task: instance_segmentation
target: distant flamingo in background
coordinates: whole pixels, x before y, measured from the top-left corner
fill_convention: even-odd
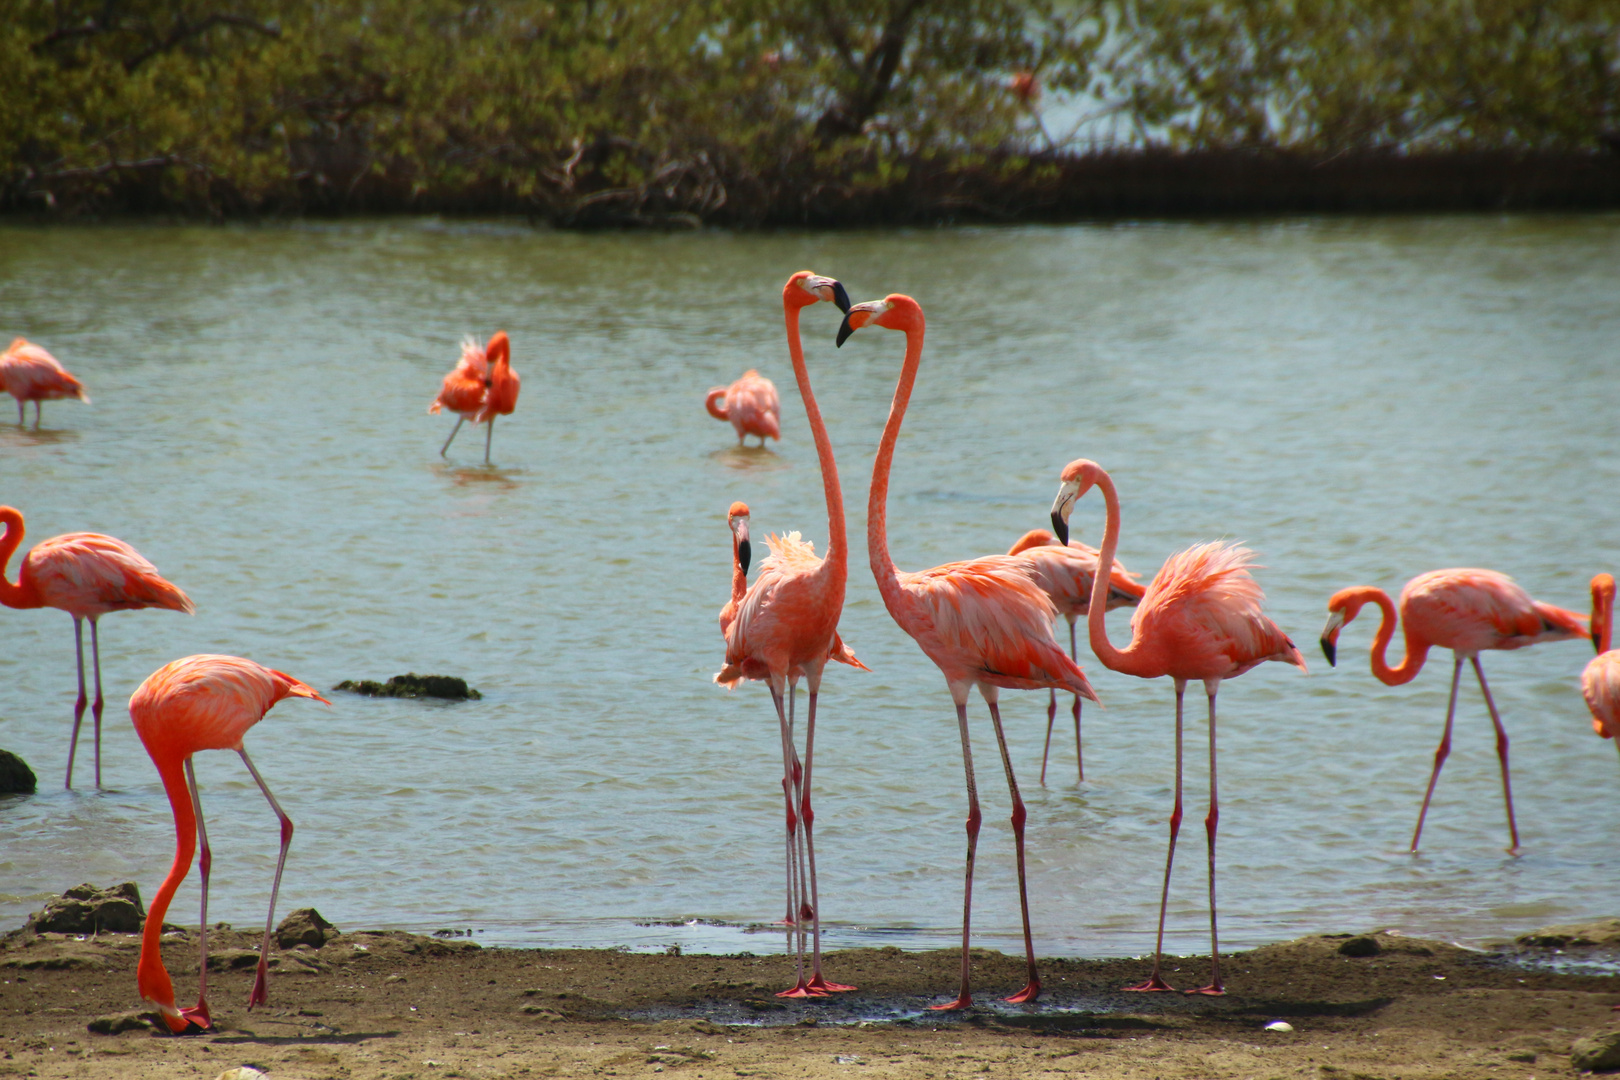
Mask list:
[[[1328,602],[1329,615],[1320,643],[1330,665],[1335,665],[1338,635],[1369,601],[1377,604],[1383,614],[1371,648],[1371,672],[1385,685],[1396,686],[1412,681],[1424,665],[1429,650],[1434,647],[1450,648],[1454,654],[1454,668],[1446,721],[1409,850],[1416,853],[1425,817],[1442,765],[1448,755],[1462,664],[1466,658],[1473,666],[1494,725],[1511,841],[1508,852],[1517,854],[1519,843],[1509,781],[1509,741],[1484,676],[1477,653],[1487,649],[1513,650],[1540,642],[1589,637],[1582,615],[1536,601],[1509,577],[1493,570],[1460,568],[1430,571],[1413,578],[1401,589],[1399,615],[1407,652],[1399,666],[1390,668],[1385,653],[1395,629],[1396,609],[1387,593],[1372,586],[1349,587],[1334,594]]]
[[[1027,532],[1009,548],[1008,554],[1020,557],[1028,563],[1037,583],[1046,593],[1068,624],[1070,640],[1070,658],[1077,660],[1076,621],[1087,614],[1094,575],[1098,564],[1098,551],[1073,539],[1066,545],[1059,545],[1056,537],[1045,529],[1035,529]],[[1116,560],[1109,575],[1108,610],[1137,604],[1145,591],[1134,575]],[[1056,713],[1056,689],[1049,691],[1048,724],[1039,783],[1044,786],[1052,732]],[[1075,695],[1072,712],[1076,736],[1078,779],[1084,781],[1081,729],[1081,697]]]
[[[847,545],[843,502],[832,447],[811,387],[799,333],[800,311],[822,299],[848,309],[847,293],[838,281],[800,270],[783,287],[784,320],[791,359],[816,446],[828,511],[828,541],[825,559],[815,557],[812,546],[793,534],[765,538],[771,555],[761,563],[754,585],[741,594],[749,553],[746,505],[736,502],[727,517],[733,534],[732,600],[720,614],[727,659],[714,681],[729,688],[744,679],[767,680],[778,715],[783,751],[789,921],[797,926],[797,977],[795,986],[777,996],[810,997],[854,988],[827,981],[822,975],[811,796],[814,733],[822,671],[828,659],[866,669],[843,644],[837,632],[847,580]],[[802,675],[809,691],[806,747],[801,771],[794,743],[791,716],[797,681]],[[804,922],[808,918],[813,926],[812,976],[806,981],[803,970]],[[802,822],[803,852],[799,852],[799,826]]]
[[[19,427],[24,424],[24,402],[33,401],[36,407],[36,428],[40,425],[42,400],[73,398],[89,403],[90,399],[81,382],[71,374],[44,348],[18,336],[0,357],[0,391],[10,392],[17,402]]]
[[[1216,750],[1216,698],[1221,681],[1238,676],[1267,661],[1282,661],[1306,670],[1304,658],[1289,638],[1260,610],[1264,595],[1248,571],[1255,554],[1246,548],[1219,542],[1197,545],[1169,557],[1148,586],[1132,618],[1132,641],[1121,651],[1108,641],[1105,620],[1108,580],[1096,576],[1088,612],[1089,643],[1100,662],[1112,670],[1146,679],[1171,676],[1176,694],[1176,782],[1153,969],[1148,981],[1125,989],[1144,991],[1173,990],[1161,976],[1163,930],[1174,853],[1182,815],[1182,743],[1184,690],[1189,679],[1203,681],[1208,699],[1210,798],[1206,824],[1208,854],[1212,976],[1209,984],[1191,993],[1217,995],[1225,993],[1219,970],[1216,894],[1216,840],[1219,815]],[[1116,489],[1109,474],[1093,461],[1078,459],[1064,468],[1051,516],[1058,538],[1067,540],[1068,520],[1076,503],[1093,485],[1101,489],[1106,505],[1106,527],[1099,562],[1112,565],[1119,544],[1120,512]]]
[[[476,424],[487,422],[485,463],[489,465],[494,421],[497,415],[509,415],[514,411],[520,388],[520,377],[510,369],[510,342],[505,331],[497,331],[483,348],[470,337],[464,340],[460,359],[456,367],[444,377],[440,392],[428,408],[429,414],[437,414],[442,406],[458,414],[458,422],[441,448],[441,457],[445,456],[462,423],[470,419]]]
[[[920,364],[925,330],[924,312],[913,298],[893,293],[884,299],[851,306],[839,331],[839,346],[858,328],[871,324],[905,332],[907,351],[874,465],[868,512],[868,558],[888,612],[942,671],[956,707],[969,803],[964,897],[960,988],[956,999],[934,1009],[960,1009],[971,1005],[969,954],[972,885],[977,841],[982,818],[973,769],[967,715],[968,694],[977,686],[990,711],[1010,792],[1027,970],[1026,987],[1006,1000],[1017,1003],[1035,1001],[1040,991],[1029,920],[1024,845],[1026,810],[1018,790],[998,708],[999,689],[1062,689],[1096,701],[1082,670],[1059,647],[1051,631],[1056,608],[1033,579],[1024,560],[998,554],[913,573],[898,571],[888,551],[885,504],[897,439]]]
[[[1613,739],[1616,747],[1620,751],[1620,650],[1611,650],[1613,610],[1616,587],[1615,579],[1610,574],[1599,574],[1592,579],[1591,586],[1593,605],[1590,627],[1591,634],[1598,656],[1588,663],[1582,674],[1582,692],[1593,718],[1594,731],[1602,738]]]
[[[11,506],[0,506],[0,522],[6,529],[0,537],[0,604],[13,608],[56,607],[74,618],[78,674],[78,690],[65,784],[70,790],[76,743],[87,701],[83,659],[82,620],[90,621],[95,685],[93,708],[97,788],[101,786],[100,740],[104,701],[100,674],[97,619],[110,611],[160,607],[192,614],[195,606],[185,593],[159,575],[156,568],[127,543],[102,534],[83,532],[64,534],[37,543],[21,561],[16,584],[5,579],[5,568],[26,534],[23,515]]]
[[[728,387],[714,387],[708,391],[704,405],[711,416],[731,423],[737,433],[739,444],[743,446],[745,435],[757,435],[763,448],[767,437],[780,440],[780,408],[778,394],[774,384],[751,368]]]
[[[267,1002],[267,962],[276,898],[294,825],[276,801],[243,747],[243,736],[280,700],[291,695],[330,703],[311,687],[281,672],[238,657],[203,654],[176,660],[157,670],[140,685],[130,699],[129,710],[135,729],[157,768],[171,806],[176,830],[176,856],[150,907],[145,920],[137,973],[141,998],[158,1005],[168,1029],[179,1034],[191,1028],[210,1031],[212,1023],[206,1000],[208,883],[211,859],[191,757],[198,750],[236,750],[280,821],[281,844],[255,982],[247,1008]],[[172,982],[161,958],[160,937],[168,907],[189,870],[190,861],[199,838],[201,887],[199,994],[195,1008],[177,1009]]]

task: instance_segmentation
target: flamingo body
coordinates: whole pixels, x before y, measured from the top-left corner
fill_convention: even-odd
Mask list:
[[[1593,610],[1590,625],[1593,642],[1598,654],[1584,669],[1581,682],[1583,696],[1591,713],[1594,731],[1600,738],[1613,739],[1620,750],[1620,650],[1611,649],[1613,610],[1616,587],[1614,578],[1607,574],[1599,574],[1592,579]]]
[[[463,422],[470,420],[475,424],[486,423],[486,465],[489,461],[495,417],[513,413],[519,396],[521,379],[510,367],[510,341],[505,331],[497,331],[482,348],[470,337],[463,341],[461,355],[455,368],[444,377],[440,391],[427,409],[431,415],[446,409],[458,415],[458,421],[440,451],[443,457]]]
[[[705,407],[712,417],[732,423],[741,445],[746,435],[758,436],[762,448],[767,437],[780,440],[780,408],[778,392],[772,381],[751,369],[727,387],[713,387],[706,394]]]
[[[838,602],[829,626],[828,614],[831,586],[819,572],[824,560],[814,554],[813,544],[803,539],[797,530],[784,535],[770,534],[764,538],[769,554],[760,564],[754,584],[722,610],[721,624],[726,643],[726,664],[713,680],[729,688],[744,679],[768,681],[770,670],[784,671],[794,680],[832,660],[864,670],[870,670],[844,646],[837,631]]]
[[[30,400],[36,404],[36,426],[40,415],[40,403],[45,400],[76,398],[86,403],[91,401],[82,383],[70,373],[44,348],[18,336],[0,357],[0,391],[8,392],[16,399],[20,426],[24,421],[24,404]]]

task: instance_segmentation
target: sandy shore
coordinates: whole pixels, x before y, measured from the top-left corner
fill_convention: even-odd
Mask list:
[[[992,951],[976,954],[974,974],[980,1005],[960,1015],[926,1012],[954,989],[956,954],[854,949],[829,955],[827,974],[861,989],[821,1001],[789,1002],[773,996],[793,979],[790,957],[638,955],[612,951],[497,949],[394,932],[344,933],[322,946],[275,953],[268,1008],[245,1012],[257,941],[227,928],[209,935],[217,970],[209,975],[215,1033],[181,1038],[157,1034],[143,1017],[134,986],[138,938],[122,933],[89,937],[16,931],[0,942],[0,1076],[119,1078],[216,1077],[237,1066],[251,1065],[277,1080],[419,1080],[563,1076],[806,1077],[964,1078],[1082,1076],[1142,1078],[1303,1077],[1331,1080],[1486,1077],[1507,1080],[1573,1076],[1570,1043],[1583,1034],[1620,1028],[1620,975],[1562,974],[1517,962],[1523,950],[1483,954],[1442,943],[1378,934],[1375,955],[1345,955],[1346,935],[1311,937],[1223,957],[1230,994],[1222,998],[1119,992],[1147,972],[1143,960],[1047,960],[1040,965],[1046,991],[1037,1007],[1008,1006],[998,1000],[1021,986],[1022,961]],[[182,994],[195,991],[195,934],[175,933],[165,938],[165,959]],[[1170,961],[1172,983],[1197,986],[1208,973],[1207,957]],[[89,1029],[96,1019],[125,1031],[98,1035]],[[1362,938],[1349,952],[1373,952]],[[1291,1032],[1264,1029],[1282,1019]]]

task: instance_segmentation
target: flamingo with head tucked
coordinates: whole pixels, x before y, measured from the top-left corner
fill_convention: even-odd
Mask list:
[[[24,424],[24,404],[32,400],[36,407],[36,428],[40,425],[42,400],[75,398],[89,404],[90,399],[81,382],[69,372],[44,348],[18,336],[0,357],[0,392],[9,392],[16,399],[20,426]]]
[[[191,757],[198,751],[214,749],[236,750],[280,821],[280,851],[249,1009],[267,1001],[267,965],[276,899],[294,824],[279,805],[243,748],[243,737],[276,703],[289,695],[327,702],[315,689],[283,673],[239,657],[204,654],[173,661],[150,675],[133,694],[128,705],[135,729],[156,766],[172,809],[176,831],[176,855],[147,912],[137,970],[138,989],[143,999],[156,1003],[168,1028],[176,1033],[213,1027],[206,999],[208,883],[211,859]],[[172,981],[162,962],[160,940],[166,911],[187,873],[199,839],[201,886],[199,993],[196,1007],[177,1009]]]
[[[494,422],[497,415],[509,415],[514,411],[520,388],[520,377],[510,368],[510,341],[505,331],[497,331],[482,348],[470,337],[463,341],[461,356],[456,367],[444,377],[440,392],[429,406],[428,412],[436,415],[443,407],[458,414],[458,421],[441,448],[441,457],[446,456],[448,448],[464,422],[487,423],[485,465],[489,464]]]
[[[840,346],[859,327],[875,325],[904,332],[907,352],[874,464],[868,511],[868,559],[888,612],[944,674],[956,708],[969,803],[960,985],[956,999],[935,1009],[960,1009],[971,1005],[969,954],[972,886],[977,840],[982,818],[976,788],[967,718],[967,700],[975,685],[988,705],[1010,791],[1027,970],[1027,985],[1007,1001],[1028,1002],[1036,1000],[1041,987],[1034,959],[1027,898],[1024,841],[1027,813],[1017,787],[998,708],[999,689],[1055,688],[1097,700],[1082,671],[1059,647],[1052,633],[1055,606],[1034,580],[1026,563],[1013,556],[996,555],[947,564],[915,573],[898,571],[888,551],[886,523],[888,484],[898,436],[920,364],[926,323],[919,303],[907,296],[893,293],[884,299],[851,306],[839,331]]]
[[[1109,582],[1097,574],[1088,611],[1089,642],[1099,661],[1112,670],[1146,679],[1171,676],[1176,694],[1176,783],[1153,969],[1148,981],[1125,989],[1145,991],[1172,990],[1161,976],[1163,931],[1174,852],[1181,819],[1183,699],[1187,681],[1198,680],[1204,684],[1208,702],[1210,797],[1206,819],[1212,968],[1211,982],[1193,993],[1217,995],[1225,993],[1219,969],[1216,894],[1216,837],[1219,818],[1216,755],[1216,697],[1221,681],[1239,676],[1266,661],[1282,661],[1307,670],[1302,654],[1276,624],[1261,612],[1263,593],[1248,571],[1254,555],[1248,549],[1224,543],[1205,543],[1180,552],[1168,559],[1148,586],[1132,618],[1132,641],[1122,650],[1109,642],[1104,619]],[[1120,519],[1117,491],[1109,474],[1093,461],[1078,459],[1064,468],[1051,516],[1058,537],[1066,541],[1069,517],[1077,501],[1094,485],[1102,490],[1106,507],[1106,528],[1099,561],[1111,566],[1118,547]]]
[[[1371,648],[1371,671],[1384,684],[1397,687],[1415,679],[1432,647],[1450,648],[1454,654],[1454,670],[1445,724],[1409,850],[1416,853],[1427,810],[1442,766],[1449,753],[1462,664],[1467,658],[1475,672],[1494,726],[1511,841],[1508,852],[1516,854],[1520,847],[1512,801],[1509,774],[1509,741],[1485,679],[1478,654],[1487,649],[1513,650],[1537,643],[1590,636],[1581,614],[1536,601],[1507,575],[1488,569],[1459,568],[1430,571],[1414,578],[1403,587],[1399,600],[1399,615],[1407,652],[1400,665],[1391,669],[1385,657],[1395,630],[1397,611],[1387,592],[1372,586],[1341,589],[1328,600],[1329,615],[1320,642],[1330,665],[1336,664],[1337,637],[1368,602],[1376,603],[1383,614]]]
[[[192,613],[195,607],[185,593],[161,576],[153,565],[127,543],[106,535],[84,532],[64,534],[39,542],[22,559],[16,584],[5,579],[5,568],[26,534],[23,514],[10,506],[0,506],[0,524],[6,529],[0,537],[0,604],[13,608],[55,607],[74,616],[78,685],[65,786],[70,789],[77,740],[87,702],[83,655],[82,621],[90,622],[95,688],[93,712],[97,788],[101,786],[100,741],[104,702],[99,665],[98,619],[107,612],[157,607]]]
[[[732,423],[742,446],[746,435],[755,435],[760,439],[759,446],[763,448],[767,437],[780,440],[780,409],[778,393],[772,381],[751,368],[728,387],[713,387],[706,393],[705,406],[711,417]]]
[[[1593,610],[1590,623],[1591,636],[1598,655],[1586,665],[1582,677],[1582,692],[1593,718],[1594,731],[1600,738],[1613,739],[1616,747],[1620,751],[1620,650],[1611,649],[1613,611],[1616,588],[1615,578],[1605,573],[1593,577],[1591,584]]]

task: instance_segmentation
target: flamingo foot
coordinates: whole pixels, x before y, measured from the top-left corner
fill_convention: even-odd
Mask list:
[[[806,985],[809,989],[823,993],[844,992],[858,990],[855,986],[840,984],[827,981],[821,974],[815,974]]]
[[[250,994],[248,1009],[250,1012],[254,1006],[267,1004],[267,964],[262,958],[257,969],[254,986]]]
[[[971,995],[964,990],[955,1001],[947,1003],[930,1006],[929,1011],[950,1011],[959,1010],[971,1007],[972,1003]]]
[[[1010,1003],[1020,1004],[1034,1002],[1038,997],[1041,990],[1041,985],[1037,979],[1031,979],[1024,989],[1004,1000]]]
[[[1123,987],[1122,991],[1141,992],[1175,992],[1176,988],[1170,985],[1162,978],[1158,972],[1154,972],[1147,981],[1141,984]]]
[[[1220,996],[1224,996],[1226,992],[1223,985],[1219,982],[1216,982],[1204,987],[1185,991],[1189,995]]]
[[[807,982],[801,981],[794,987],[785,991],[778,992],[775,996],[783,998],[803,999],[825,997],[825,993],[818,991]]]

